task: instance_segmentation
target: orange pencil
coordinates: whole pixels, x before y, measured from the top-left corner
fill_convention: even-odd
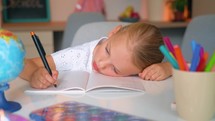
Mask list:
[[[189,71],[189,68],[187,63],[185,59],[183,57],[183,61],[185,68],[186,71]]]
[[[180,47],[178,45],[174,45],[174,49],[177,62],[178,62],[179,68],[181,70],[186,70],[187,72],[187,69],[185,65],[186,64],[181,51]]]
[[[197,71],[204,71],[204,67],[205,68],[208,57],[208,53],[206,52],[205,51],[203,55],[200,59],[200,61],[198,66],[197,67]]]

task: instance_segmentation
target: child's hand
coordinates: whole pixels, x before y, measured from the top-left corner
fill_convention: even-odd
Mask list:
[[[30,81],[29,81],[31,86],[34,88],[43,89],[48,88],[50,86],[54,86],[52,85],[57,83],[58,71],[54,70],[52,70],[52,77],[45,68],[40,68],[36,70],[32,75],[32,77]]]
[[[172,67],[170,63],[168,62],[164,62],[162,63],[155,64],[148,66],[150,67],[145,68],[142,73],[139,73],[139,77],[140,77],[145,80],[153,80],[158,81],[163,80],[172,75]]]

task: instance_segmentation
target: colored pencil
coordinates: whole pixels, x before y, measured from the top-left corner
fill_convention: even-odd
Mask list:
[[[164,45],[161,45],[159,48],[160,50],[163,54],[168,60],[175,69],[179,69],[179,67],[177,61],[176,62],[175,57],[174,59],[172,55],[171,57],[171,55],[167,49]]]
[[[206,52],[204,52],[204,54],[201,58],[198,66],[197,67],[196,71],[204,71],[208,57],[208,53]]]
[[[164,37],[163,40],[165,45],[168,49],[173,55],[175,58],[175,54],[173,44],[171,42],[169,37]]]
[[[190,71],[196,71],[197,67],[199,63],[200,57],[200,49],[201,47],[198,43],[197,45],[196,43],[195,48],[191,62]]]
[[[183,55],[179,46],[178,45],[174,45],[174,50],[176,59],[178,63],[180,71],[181,70],[186,70],[187,72],[185,65],[187,63],[185,63]]]
[[[195,49],[196,44],[197,44],[195,40],[193,40],[191,41],[192,49],[193,54]]]
[[[213,66],[214,68],[215,62],[215,50],[207,65],[206,66],[205,71],[207,72],[212,71]]]

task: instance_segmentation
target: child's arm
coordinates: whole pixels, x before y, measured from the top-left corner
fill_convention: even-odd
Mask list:
[[[50,75],[46,69],[45,69],[43,64],[40,58],[25,59],[25,65],[23,70],[20,74],[19,76],[23,79],[29,81],[30,85],[35,88],[47,88],[47,87],[52,85],[57,82],[56,81],[58,75],[58,71],[57,73],[56,68],[53,60],[51,56],[50,55],[46,57],[46,58],[52,71],[52,78]]]
[[[163,80],[167,78],[172,75],[172,67],[170,63],[168,62],[164,62],[160,63],[151,65],[143,70],[142,73],[138,74],[140,75],[138,76],[145,80],[153,80],[158,81]]]

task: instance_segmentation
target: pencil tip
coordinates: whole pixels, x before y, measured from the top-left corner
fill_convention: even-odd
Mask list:
[[[30,32],[31,35],[34,35],[34,32]]]

